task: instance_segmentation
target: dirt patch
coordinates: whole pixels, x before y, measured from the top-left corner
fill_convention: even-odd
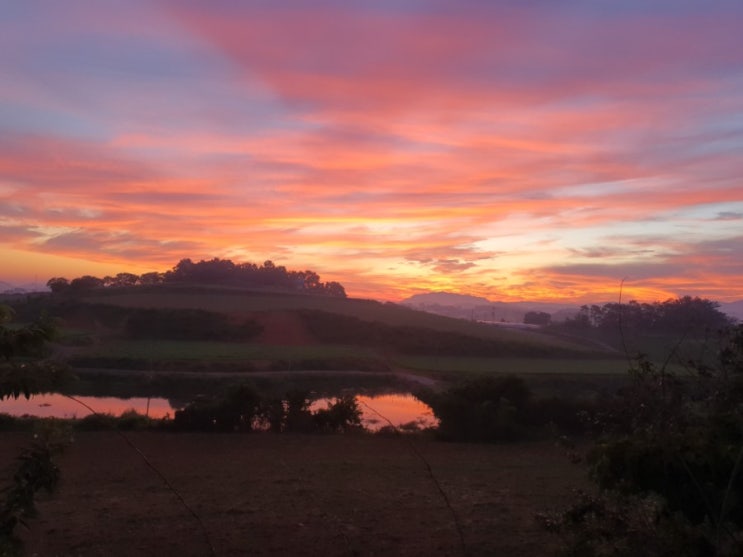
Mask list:
[[[365,436],[331,436],[254,434],[232,435],[133,433],[130,439],[158,468],[198,516],[206,532],[175,495],[124,440],[113,433],[80,433],[61,461],[63,482],[57,494],[39,503],[40,514],[25,537],[28,555],[122,556],[135,555],[209,556],[211,543],[217,556],[257,555],[403,555],[410,556],[463,555],[457,523],[468,555],[531,556],[548,555],[556,542],[535,523],[534,513],[565,504],[572,488],[585,486],[582,472],[548,442],[501,446],[448,444],[425,440],[414,440],[415,450],[406,439]],[[0,466],[9,462],[18,444],[17,434],[4,434],[0,457]],[[436,479],[435,483],[416,451],[425,457]],[[447,495],[451,510],[439,491],[436,481]]]
[[[261,312],[250,315],[254,319],[263,327],[263,331],[256,341],[268,345],[301,346],[316,344],[316,341],[308,331],[301,319],[297,314],[289,312],[275,312],[265,313]]]

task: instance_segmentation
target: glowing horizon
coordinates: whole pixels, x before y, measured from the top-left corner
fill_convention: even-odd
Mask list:
[[[183,258],[262,262],[269,259],[292,270],[311,269],[344,285],[350,296],[395,301],[423,291],[449,291],[507,301],[528,300],[583,302],[615,300],[622,280],[626,297],[648,301],[692,294],[726,302],[743,298],[743,38],[739,30],[743,6],[731,0],[694,1],[634,0],[612,6],[575,0],[557,3],[408,2],[249,3],[160,0],[91,3],[46,1],[3,7],[0,36],[0,282],[21,283],[51,278],[167,270]]]

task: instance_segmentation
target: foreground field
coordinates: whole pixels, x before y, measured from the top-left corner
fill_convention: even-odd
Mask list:
[[[229,556],[248,555],[470,555],[529,556],[549,555],[556,542],[533,520],[536,512],[566,504],[573,488],[586,486],[581,469],[569,463],[560,450],[547,442],[500,446],[438,443],[433,441],[365,436],[219,435],[146,433],[130,434],[133,441],[169,481],[203,522],[207,535],[174,494],[122,438],[110,433],[80,433],[61,461],[63,483],[57,493],[39,504],[40,515],[25,536],[28,555],[122,556],[127,555]],[[2,470],[17,453],[19,434],[5,434],[0,450]],[[440,485],[451,505],[450,510],[436,483]],[[434,481],[420,455],[430,464]],[[452,511],[461,529],[461,538]]]

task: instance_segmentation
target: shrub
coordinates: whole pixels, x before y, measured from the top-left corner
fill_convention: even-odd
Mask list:
[[[124,430],[142,430],[152,427],[152,420],[148,417],[137,412],[133,409],[129,409],[122,413],[116,421],[117,429]]]
[[[587,457],[592,477],[600,490],[600,505],[595,503],[589,512],[584,512],[585,501],[577,503],[558,520],[561,532],[569,535],[566,549],[577,555],[740,555],[743,551],[743,351],[743,325],[730,331],[720,352],[720,363],[714,368],[693,363],[690,376],[678,377],[641,359],[631,371],[634,380],[632,385],[604,403],[594,422],[599,437]],[[617,528],[616,524],[632,524],[638,508],[653,500],[654,527]],[[679,549],[679,553],[668,550],[654,552],[657,529],[667,536],[666,547]],[[591,543],[591,536],[600,529],[606,533]],[[637,551],[627,553],[628,544]]]
[[[514,440],[524,436],[523,417],[531,395],[528,388],[522,379],[511,376],[505,377],[482,377],[462,383],[439,395],[429,394],[423,395],[439,420],[438,436],[444,440],[461,441],[493,441]]]
[[[21,452],[17,459],[17,464],[9,486],[3,489],[4,499],[0,504],[0,556],[21,554],[21,544],[15,534],[17,524],[25,524],[25,520],[36,515],[35,496],[41,490],[52,492],[57,486],[60,476],[60,471],[55,461],[56,456],[61,453],[69,441],[68,433],[54,420],[41,421],[41,428],[35,436],[35,442]]]
[[[137,309],[129,316],[126,322],[126,332],[130,338],[139,339],[200,340],[245,340],[257,336],[262,330],[262,326],[250,319],[238,324],[232,323],[227,315],[198,309]]]
[[[240,385],[230,389],[223,398],[213,399],[202,399],[193,402],[181,410],[176,411],[173,425],[177,429],[211,431],[252,431],[254,422],[259,418],[260,396],[250,385]]]
[[[109,413],[94,413],[86,416],[79,420],[76,424],[77,429],[85,431],[110,430],[116,429],[116,417]]]
[[[327,404],[327,408],[318,410],[313,414],[313,419],[319,431],[340,432],[347,432],[353,430],[358,430],[362,428],[361,421],[361,414],[356,397],[353,395],[344,395]]]

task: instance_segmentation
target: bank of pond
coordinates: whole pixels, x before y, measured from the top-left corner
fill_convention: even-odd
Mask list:
[[[66,419],[80,429],[141,429],[156,428],[180,431],[247,432],[258,431],[312,433],[345,433],[357,431],[380,432],[432,432],[443,440],[485,442],[510,441],[558,435],[581,435],[590,424],[590,417],[600,403],[595,400],[578,398],[536,397],[522,378],[512,376],[470,378],[445,390],[419,389],[414,392],[364,392],[346,390],[330,395],[292,388],[281,395],[261,392],[249,383],[232,385],[218,395],[198,395],[185,402],[163,397],[125,397],[80,395],[67,393],[40,394],[28,398],[8,399],[0,403],[0,426],[6,429],[27,427],[40,418]]]
[[[165,424],[174,420],[176,414],[188,406],[173,400],[161,397],[76,396],[57,393],[36,394],[28,398],[10,399],[3,401],[0,416],[4,416],[7,424],[22,420],[30,421],[40,418],[53,418],[74,421],[92,426],[96,423],[114,425],[119,422],[126,426],[127,421],[143,426],[155,427],[158,422]],[[389,393],[376,395],[354,395],[356,405],[360,413],[360,425],[366,430],[377,431],[388,426],[408,430],[417,430],[435,427],[438,422],[429,406],[409,393]],[[311,413],[333,406],[336,399],[332,397],[322,397],[309,400],[307,410]],[[252,429],[262,429],[262,425],[260,419],[254,421]],[[289,402],[281,400],[282,407]],[[194,404],[204,404],[198,399]],[[273,400],[274,406],[280,401]]]

